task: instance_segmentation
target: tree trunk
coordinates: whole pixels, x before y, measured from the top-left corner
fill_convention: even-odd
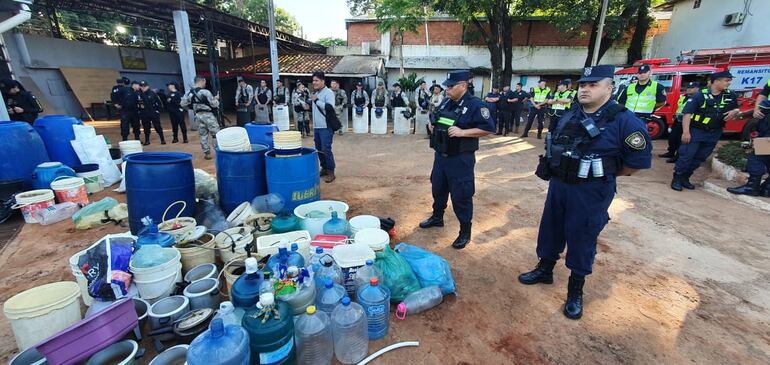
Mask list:
[[[512,18],[509,12],[510,9],[506,7],[507,10],[502,20],[503,26],[503,48],[504,66],[502,74],[500,88],[501,88],[507,85],[510,86],[512,77]]]
[[[637,10],[635,5],[626,3],[626,4],[618,18],[622,23],[621,30],[618,34],[613,34],[606,32],[601,38],[601,43],[597,59],[597,64],[603,56],[611,47],[617,39],[622,39],[628,27],[629,19],[631,19]],[[601,7],[600,7],[592,26],[591,34],[589,40],[589,48],[585,63],[585,67],[591,66],[592,56],[593,49],[597,38],[598,25],[601,15]]]
[[[642,53],[647,33],[650,27],[649,10],[649,0],[642,0],[637,11],[636,22],[633,35],[627,51],[627,64],[632,64],[636,61],[642,59]]]
[[[483,27],[481,23],[477,18],[473,18],[472,21],[485,40],[490,53],[490,58],[492,78],[492,84],[499,84],[502,76],[502,66],[503,62],[502,58],[502,49],[500,41],[500,35],[499,28],[500,24],[499,19],[499,12],[497,8],[494,7],[485,13],[489,27],[489,31],[486,31]],[[505,0],[497,0],[501,2]]]

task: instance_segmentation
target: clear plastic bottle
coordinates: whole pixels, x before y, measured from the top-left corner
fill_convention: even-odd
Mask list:
[[[300,315],[295,323],[295,337],[297,342],[298,358],[298,364],[317,365],[330,365],[333,355],[333,341],[331,323],[328,314],[322,311],[317,311],[315,306],[309,306],[306,310],[305,314]]]
[[[221,319],[214,319],[211,323],[209,329],[202,333],[192,341],[187,351],[187,363],[191,365],[208,365],[212,364],[227,365],[245,365],[249,364],[250,356],[250,344],[249,335],[245,329],[240,326],[225,326]]]
[[[236,313],[236,309],[231,302],[227,301],[220,303],[219,309],[216,314],[214,318],[215,319],[219,318],[222,319],[224,325],[232,325],[241,326],[242,317],[244,312],[243,310],[238,311],[241,313]]]
[[[382,279],[382,271],[378,267],[374,266],[374,260],[366,260],[366,264],[362,267],[356,271],[355,280],[355,284],[356,292],[362,287],[370,283],[371,278],[375,278]]]
[[[316,297],[316,306],[319,311],[322,311],[330,315],[346,294],[345,288],[338,283],[334,283],[331,279],[327,278],[324,283],[324,285],[319,291]]]
[[[408,295],[403,301],[397,305],[396,318],[401,320],[405,319],[407,314],[416,314],[432,308],[440,304],[443,300],[443,294],[441,289],[438,285],[433,285],[421,289]]]
[[[267,266],[273,273],[276,278],[280,278],[279,273],[280,273],[279,266],[283,266],[288,267],[288,242],[284,241],[279,244],[278,253],[273,255],[268,259]]]
[[[283,210],[285,203],[281,196],[277,194],[271,193],[255,197],[251,202],[252,209],[256,212],[261,213],[270,213],[277,214]]]
[[[387,335],[389,327],[390,293],[388,289],[379,284],[379,278],[371,278],[369,284],[361,288],[357,293],[357,301],[363,307],[367,317],[368,331],[369,340],[377,340]]]
[[[334,351],[336,359],[343,364],[356,364],[365,358],[368,354],[368,345],[369,341],[368,334],[367,318],[361,305],[351,302],[350,297],[344,297],[339,305],[333,310],[331,319],[332,325],[332,331],[334,342]]]
[[[324,251],[322,247],[316,247],[314,252],[311,256],[308,263],[307,268],[314,272],[318,272],[317,271],[320,267],[320,258],[324,255]]]
[[[320,258],[320,266],[314,273],[314,277],[317,288],[322,288],[324,284],[326,279],[331,279],[335,283],[342,285],[343,281],[343,274],[341,269],[330,255],[325,255]]]
[[[271,276],[270,272],[263,272],[263,280],[259,288],[259,294],[260,296],[266,293],[270,293],[274,295],[275,291],[274,287],[275,281]]]
[[[47,225],[59,222],[69,218],[80,209],[77,203],[69,202],[64,202],[62,203],[56,204],[43,209],[39,209],[33,212],[34,217],[41,225]]]

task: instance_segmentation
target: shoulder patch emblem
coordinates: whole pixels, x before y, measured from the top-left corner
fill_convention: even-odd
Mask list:
[[[646,139],[640,131],[636,131],[626,137],[625,142],[628,146],[636,150],[642,150],[646,148]]]
[[[485,107],[481,107],[480,109],[481,115],[484,119],[489,119],[490,117],[490,113],[489,109]]]

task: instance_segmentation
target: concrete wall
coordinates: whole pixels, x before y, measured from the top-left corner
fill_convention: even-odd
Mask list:
[[[60,67],[103,68],[111,68],[117,70],[120,74],[134,80],[145,80],[154,88],[165,88],[165,84],[171,81],[182,82],[180,65],[177,53],[145,49],[144,54],[147,70],[127,70],[122,68],[118,48],[98,43],[81,42],[27,35],[16,36],[10,33],[4,33],[3,38],[10,57],[12,70],[15,76],[19,80],[43,102],[46,114],[66,114],[74,116],[81,116],[81,109],[72,91],[67,90],[66,83],[59,70]],[[29,55],[29,64],[24,64],[24,45]],[[104,99],[109,99],[110,90],[104,90]],[[28,85],[31,81],[35,85]]]
[[[742,25],[734,26],[722,26],[723,20],[725,15],[737,12],[744,12],[744,1],[733,0],[727,1],[703,0],[698,8],[693,8],[694,0],[686,0],[674,5],[668,32],[654,39],[651,46],[654,57],[668,57],[673,59],[680,55],[680,51],[707,48],[724,48],[748,46],[770,45],[770,6],[767,6],[767,0],[753,1]]]

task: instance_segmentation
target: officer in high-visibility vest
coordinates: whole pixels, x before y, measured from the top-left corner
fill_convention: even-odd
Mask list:
[[[651,70],[649,65],[643,65],[639,67],[636,82],[632,82],[628,87],[619,93],[617,99],[618,103],[624,106],[641,117],[651,115],[655,109],[665,105],[666,100],[665,87],[661,84],[650,80]]]
[[[738,187],[726,188],[729,193],[744,195],[770,197],[770,177],[760,184],[762,178],[766,172],[770,172],[770,155],[758,155],[751,153],[747,159],[746,169],[749,174],[749,178],[746,184]],[[770,82],[769,80],[757,98],[753,116],[758,119],[757,128],[757,137],[770,137],[770,101],[767,100],[770,95]]]
[[[734,119],[739,113],[736,94],[728,89],[733,77],[728,70],[711,74],[711,86],[694,95],[685,105],[682,112],[683,116],[682,124],[683,132],[681,140],[682,144],[679,149],[679,157],[675,165],[671,188],[680,192],[684,188],[691,190],[695,188],[689,181],[690,176],[711,153],[716,146],[722,133],[725,122]]]
[[[534,120],[537,116],[538,124],[538,129],[537,138],[541,139],[542,132],[547,104],[548,95],[551,93],[551,89],[546,86],[546,81],[541,79],[537,88],[534,88],[530,94],[531,96],[532,107],[528,116],[528,120],[521,138],[526,138],[532,126]]]
[[[548,131],[553,131],[556,129],[560,119],[564,114],[565,111],[570,109],[574,98],[573,91],[567,90],[570,83],[570,80],[562,80],[556,89],[558,90],[549,96],[548,104],[552,105],[549,113],[549,117],[550,121]]]
[[[672,125],[669,129],[668,138],[668,148],[666,153],[657,155],[662,158],[667,158],[666,163],[674,163],[678,158],[677,152],[681,144],[682,128],[682,111],[687,101],[696,93],[697,93],[700,87],[698,82],[690,82],[686,87],[686,92],[681,95],[680,96],[677,103],[677,110]]]

